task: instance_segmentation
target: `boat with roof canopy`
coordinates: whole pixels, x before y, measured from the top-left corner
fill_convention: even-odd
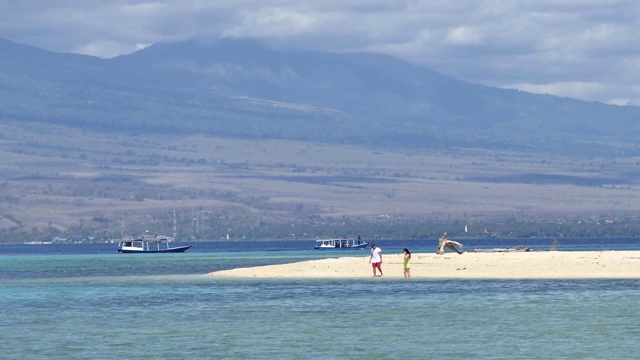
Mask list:
[[[313,248],[316,250],[352,250],[365,249],[370,244],[364,240],[363,241],[359,235],[357,239],[351,238],[338,238],[322,239],[316,240],[316,246]]]

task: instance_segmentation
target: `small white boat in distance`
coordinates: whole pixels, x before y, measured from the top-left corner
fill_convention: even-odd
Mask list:
[[[363,249],[367,248],[368,244],[367,242],[362,240],[359,236],[358,239],[349,238],[339,239],[341,238],[328,239],[316,240],[316,246],[313,248],[316,250],[352,250]]]
[[[528,252],[533,250],[523,245],[507,248],[500,248],[480,249],[473,249],[473,252]]]
[[[140,237],[125,237],[120,240],[117,249],[117,253],[169,253],[184,252],[193,246],[191,245],[182,246],[176,247],[170,247],[169,242],[174,239],[170,237],[161,235],[155,236],[146,234]]]

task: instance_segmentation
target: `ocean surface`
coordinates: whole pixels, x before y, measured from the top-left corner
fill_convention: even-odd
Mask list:
[[[176,254],[116,254],[115,244],[0,245],[0,355],[2,359],[442,359],[638,359],[640,331],[640,280],[447,280],[371,278],[359,279],[224,279],[205,276],[209,272],[224,269],[342,256],[346,253],[313,251],[313,241],[227,241],[223,242],[194,242],[189,252]],[[640,238],[606,239],[557,239],[557,251],[602,250],[640,250]],[[549,250],[553,239],[464,239],[465,250],[523,245],[539,251]],[[376,240],[385,254],[398,253],[406,246],[413,252],[435,252],[437,240]],[[367,257],[370,252],[357,250],[345,254]]]

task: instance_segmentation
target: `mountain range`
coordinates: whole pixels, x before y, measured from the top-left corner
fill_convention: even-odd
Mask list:
[[[380,54],[278,50],[251,39],[196,39],[176,43],[156,44],[136,52],[110,59],[52,52],[0,39],[0,168],[0,242],[75,235],[109,238],[124,231],[126,222],[141,229],[167,229],[173,219],[184,232],[183,238],[227,238],[232,228],[238,236],[258,238],[342,236],[367,229],[380,237],[430,237],[445,229],[454,237],[457,229],[474,236],[514,236],[515,229],[525,236],[561,235],[602,236],[612,233],[599,224],[620,224],[618,234],[628,235],[629,229],[639,229],[636,188],[640,174],[640,107],[610,105],[497,88],[462,81]],[[548,221],[545,231],[536,226],[523,226],[521,221]]]
[[[157,44],[131,54],[109,59],[102,59],[81,55],[55,53],[0,39],[0,93],[0,118],[52,123],[101,131],[119,131],[145,133],[201,133],[227,137],[267,139],[271,138],[334,143],[353,143],[375,147],[430,148],[441,146],[521,149],[554,153],[636,154],[640,131],[640,108],[616,106],[496,88],[465,82],[383,55],[368,53],[343,54],[307,51],[288,52],[269,48],[254,39],[194,40],[179,43]]]

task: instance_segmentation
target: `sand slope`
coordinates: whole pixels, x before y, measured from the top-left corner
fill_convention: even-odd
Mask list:
[[[537,251],[535,252],[489,253],[465,253],[461,255],[449,253],[443,255],[429,254],[413,254],[411,264],[411,273],[414,278],[444,278],[461,279],[472,278],[507,279],[640,279],[640,251],[595,251],[585,252]],[[344,257],[300,262],[288,264],[243,268],[214,272],[207,275],[221,277],[264,278],[365,278],[373,276],[368,256],[363,257]],[[382,267],[386,278],[403,278],[402,254],[384,254]]]

